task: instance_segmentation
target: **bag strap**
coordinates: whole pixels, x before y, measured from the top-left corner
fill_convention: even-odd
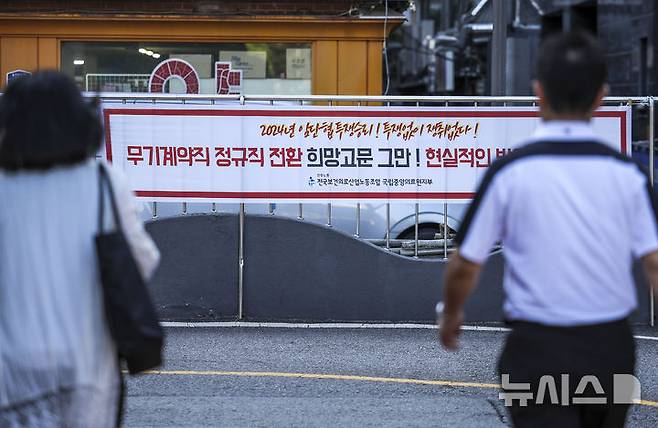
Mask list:
[[[117,230],[121,230],[121,223],[117,208],[112,184],[105,166],[101,163],[99,163],[99,204],[98,231],[102,234],[104,230],[104,215],[105,209],[104,205],[105,195],[105,188],[109,189],[109,194],[113,217]]]

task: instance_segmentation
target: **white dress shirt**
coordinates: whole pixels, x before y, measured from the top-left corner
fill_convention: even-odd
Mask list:
[[[504,311],[507,319],[532,321],[550,325],[582,325],[616,320],[628,316],[637,306],[636,291],[632,274],[632,260],[658,250],[658,229],[656,223],[656,208],[647,176],[635,163],[603,143],[587,122],[554,121],[542,123],[528,142],[492,165],[483,179],[475,199],[469,208],[457,237],[459,252],[465,259],[483,264],[495,242],[502,242],[506,265],[504,279],[505,300]]]

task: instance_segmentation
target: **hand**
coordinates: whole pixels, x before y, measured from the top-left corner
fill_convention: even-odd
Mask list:
[[[458,342],[457,338],[460,333],[460,328],[463,322],[463,313],[460,311],[456,313],[451,313],[445,312],[441,318],[437,319],[437,324],[439,327],[439,334],[442,345],[447,349],[453,351],[458,350]]]

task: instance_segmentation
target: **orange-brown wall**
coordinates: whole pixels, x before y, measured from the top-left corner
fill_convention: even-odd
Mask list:
[[[224,20],[197,18],[130,18],[124,17],[108,18],[52,16],[24,17],[0,15],[0,71],[2,78],[0,88],[4,86],[6,73],[18,69],[31,70],[59,68],[60,42],[68,40],[112,40],[188,42],[254,41],[265,42],[303,42],[312,43],[312,90],[314,94],[333,95],[380,95],[382,91],[382,26],[377,20],[300,18],[260,18]]]

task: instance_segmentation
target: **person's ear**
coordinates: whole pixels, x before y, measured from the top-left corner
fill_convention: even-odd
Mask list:
[[[538,104],[540,108],[540,110],[544,110],[546,106],[546,103],[544,90],[541,84],[538,80],[533,80],[532,83],[532,87],[534,95],[538,98]]]
[[[540,99],[543,98],[543,89],[541,86],[541,85],[538,80],[533,80],[532,83],[533,94]]]

